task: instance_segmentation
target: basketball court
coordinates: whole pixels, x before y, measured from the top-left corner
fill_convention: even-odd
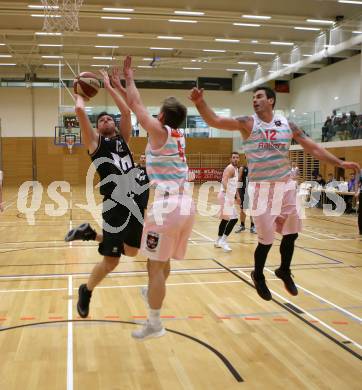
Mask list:
[[[0,78],[25,77],[26,82],[37,83],[36,73],[46,78],[52,92],[46,95],[31,88],[32,117],[26,108],[23,114],[13,112],[11,120],[18,124],[20,134],[8,135],[9,119],[0,126],[0,166],[4,171],[3,195],[5,210],[0,216],[0,390],[164,389],[360,389],[362,380],[362,305],[361,282],[362,236],[357,233],[356,213],[332,216],[317,208],[308,208],[294,253],[292,272],[300,294],[293,298],[274,274],[280,263],[279,249],[281,236],[277,235],[266,264],[265,274],[273,299],[267,303],[259,297],[250,276],[253,267],[257,236],[249,232],[250,221],[246,219],[246,231],[239,234],[232,232],[228,241],[233,251],[228,253],[214,247],[219,219],[209,211],[217,205],[217,187],[210,189],[207,198],[199,196],[204,181],[218,182],[232,150],[243,151],[239,137],[215,130],[211,137],[193,111],[194,133],[187,139],[190,150],[187,159],[196,174],[193,197],[197,206],[196,219],[184,261],[171,261],[171,274],[167,281],[167,295],[160,315],[167,331],[164,337],[139,342],[130,333],[146,320],[148,312],[140,292],[148,283],[146,259],[141,253],[134,258],[122,256],[119,266],[104,279],[92,296],[89,318],[81,319],[77,312],[78,287],[87,280],[93,268],[101,259],[96,241],[63,241],[67,231],[87,221],[99,231],[101,220],[99,205],[102,199],[95,187],[95,202],[90,202],[85,184],[90,160],[84,147],[73,104],[72,81],[80,72],[119,65],[122,58],[132,51],[138,74],[144,83],[140,91],[153,115],[158,113],[159,101],[167,95],[187,96],[186,87],[154,92],[153,85],[159,79],[176,81],[196,85],[218,83],[210,94],[212,103],[224,115],[233,115],[235,95],[223,100],[216,93],[227,91],[223,79],[232,74],[232,91],[250,90],[252,83],[279,71],[275,88],[282,88],[292,72],[304,75],[328,66],[327,60],[311,55],[319,56],[319,48],[334,49],[347,34],[350,46],[342,47],[333,58],[348,58],[360,52],[362,19],[354,8],[343,8],[345,18],[338,32],[304,38],[297,32],[284,32],[297,24],[309,29],[305,17],[336,16],[343,10],[332,1],[318,6],[313,2],[295,8],[293,13],[284,2],[263,3],[260,10],[250,1],[239,7],[234,1],[216,2],[181,1],[179,7],[184,13],[177,13],[166,1],[160,0],[152,6],[144,1],[131,2],[63,1],[48,0],[39,2],[1,2],[4,41],[14,57],[21,55],[23,68],[5,69]],[[327,169],[297,147],[291,148],[290,157],[301,168],[303,180],[311,180],[315,169]],[[227,24],[242,22],[252,30],[268,12],[273,14],[272,22],[254,35],[237,33],[237,42],[230,41],[234,34]],[[266,44],[285,35],[285,39],[298,41],[299,51],[282,51],[276,62]],[[103,109],[114,110],[102,91],[86,108],[92,124]],[[361,140],[350,140],[347,146],[333,145],[343,158],[361,160]],[[130,142],[136,160],[144,151],[146,139],[143,130]],[[147,52],[160,33],[186,37],[166,41],[166,46]],[[190,27],[200,15],[184,14],[207,7],[204,25],[193,32]],[[6,108],[16,110],[20,96],[9,93],[2,101],[10,102]],[[38,13],[22,30],[21,17],[30,17],[29,13]],[[253,67],[256,55],[263,55],[263,69]],[[20,123],[31,121],[31,131],[22,133]],[[34,47],[51,64],[41,64]],[[199,72],[201,76],[196,83],[190,72]],[[134,16],[137,20],[137,27],[128,26]],[[260,19],[241,16],[247,11]],[[304,61],[298,69],[292,67],[299,61]],[[23,94],[27,95],[28,85],[24,85]],[[290,65],[290,72],[282,70]]]

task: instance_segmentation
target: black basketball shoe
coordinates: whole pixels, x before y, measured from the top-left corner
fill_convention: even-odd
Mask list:
[[[265,277],[263,276],[262,278],[258,279],[255,278],[255,274],[253,270],[251,273],[251,277],[253,281],[258,294],[262,299],[269,301],[272,299],[272,296],[265,282]]]
[[[86,241],[91,240],[95,240],[97,232],[91,227],[89,223],[84,223],[69,231],[65,237],[64,241],[68,242],[76,240],[81,240]]]
[[[290,270],[286,271],[284,271],[279,268],[274,271],[276,276],[281,279],[284,283],[285,288],[290,294],[294,296],[298,295],[298,290],[292,278],[292,275]]]
[[[93,292],[88,290],[86,284],[83,284],[79,286],[78,295],[77,310],[80,316],[80,317],[85,318],[88,316],[89,312],[89,308],[90,300]]]

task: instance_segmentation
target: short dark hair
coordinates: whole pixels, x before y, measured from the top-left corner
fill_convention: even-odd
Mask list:
[[[101,111],[103,112],[99,113],[96,119],[96,125],[98,128],[98,122],[100,118],[107,115],[108,116],[112,117],[115,123],[115,119],[113,115],[106,112],[107,111]]]
[[[237,154],[236,155],[240,156],[239,153],[240,152],[233,151],[231,155]]]
[[[274,99],[273,108],[274,109],[276,102],[276,95],[273,89],[267,86],[262,86],[254,88],[253,93],[255,93],[260,90],[266,91],[265,92],[268,99],[272,98]]]
[[[187,113],[187,108],[182,104],[174,97],[169,97],[164,100],[160,110],[164,115],[164,124],[171,127],[173,129],[177,129],[184,121],[186,117]]]

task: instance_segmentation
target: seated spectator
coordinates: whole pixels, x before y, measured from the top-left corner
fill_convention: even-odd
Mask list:
[[[331,173],[329,173],[327,179],[326,183],[326,187],[331,188],[336,188],[337,184],[336,179],[335,179],[333,174]]]
[[[332,120],[330,116],[327,116],[327,118],[322,128],[322,137],[321,142],[327,142],[329,141],[331,136],[331,132]]]
[[[299,176],[299,169],[296,163],[297,162],[292,162],[291,173],[291,178],[296,181],[298,180]]]
[[[356,182],[355,175],[356,174],[352,173],[350,175],[350,180],[348,182],[348,192],[355,192],[356,188]]]
[[[327,184],[326,183],[321,174],[318,174],[316,178],[316,182],[321,186],[323,187]]]

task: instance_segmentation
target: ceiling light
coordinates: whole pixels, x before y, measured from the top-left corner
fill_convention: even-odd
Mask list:
[[[62,34],[63,33],[57,32],[52,33],[46,32],[35,32],[35,35],[53,36],[61,36]]]
[[[215,38],[215,41],[220,42],[227,42],[234,43],[238,43],[241,41],[238,39],[229,39],[219,38]]]
[[[5,44],[4,43],[0,43],[0,46],[5,46]]]
[[[114,57],[98,56],[94,56],[93,59],[102,60],[113,60],[114,58]]]
[[[7,54],[0,54],[0,58],[11,58],[12,56],[13,55]]]
[[[252,27],[258,27],[262,26],[260,24],[248,23],[233,23],[233,25],[237,26]]]
[[[109,65],[107,64],[93,64],[90,66],[95,67],[101,67],[106,68],[104,67],[109,67]]]
[[[245,61],[242,61],[238,62],[238,64],[245,65],[259,65],[259,63],[255,62]]]
[[[151,61],[154,59],[152,58],[144,58],[142,60],[147,61]]]
[[[238,64],[247,65],[258,65],[258,63],[256,62],[243,61],[239,61],[241,62],[238,62]]]
[[[303,54],[303,57],[310,57],[313,55],[311,54]]]
[[[173,40],[182,40],[183,38],[184,37],[176,36],[159,36],[156,38],[160,39]]]
[[[174,11],[175,14],[180,15],[192,15],[201,16],[205,14],[204,12],[200,12],[188,11]]]
[[[271,52],[265,52],[259,51],[255,51],[254,54],[261,55],[274,55],[277,53]]]
[[[129,20],[131,19],[130,17],[126,17],[110,16],[102,16],[101,19],[112,20]]]
[[[116,34],[100,33],[102,34],[97,34],[98,37],[122,37],[125,35],[120,34]]]
[[[38,44],[39,47],[61,47],[64,45],[60,44]]]
[[[226,71],[237,72],[245,72],[245,70],[243,69],[226,69]]]
[[[130,8],[113,8],[106,7],[102,8],[103,11],[114,12],[134,12],[134,9]]]
[[[335,95],[334,100],[338,100],[339,98],[340,97],[336,96]]]
[[[184,67],[181,69],[188,70],[200,70],[203,68],[197,67]]]
[[[352,31],[353,34],[362,34],[362,31]]]
[[[270,44],[273,45],[289,46],[293,46],[294,44],[293,42],[289,42],[277,41],[271,41]]]
[[[114,49],[119,48],[119,46],[111,45],[96,45],[95,48],[109,48]]]
[[[151,50],[169,50],[167,51],[175,50],[173,48],[159,47],[150,47]]]
[[[251,15],[242,15],[243,18],[254,19],[267,20],[271,19],[271,16],[267,16]]]
[[[45,7],[49,9],[59,9],[59,6],[51,6],[47,5],[49,6],[37,5],[28,5],[28,8],[35,9],[44,9]]]
[[[362,5],[362,1],[350,0],[338,0],[339,3],[354,4]]]
[[[314,31],[320,31],[320,28],[312,27],[294,27],[295,30],[299,30]]]
[[[46,17],[55,18],[59,18],[62,16],[60,15],[53,15],[37,14],[31,14],[32,17],[38,17],[42,18]]]
[[[0,66],[14,66],[18,64],[15,63],[0,63]]]
[[[311,19],[306,19],[306,21],[310,23],[323,24],[334,24],[334,21],[328,20]]]
[[[42,65],[44,66],[51,67],[55,67],[64,66],[64,64],[52,63],[54,64],[48,63]]]
[[[257,40],[251,40],[251,43],[256,44],[260,41]]]
[[[154,68],[152,66],[148,65],[138,65],[137,68]]]
[[[222,53],[227,51],[226,50],[212,49],[203,49],[204,52],[218,52]]]
[[[57,55],[43,55],[40,57],[50,59],[58,59],[63,58],[63,56]]]
[[[193,23],[191,24],[199,23],[197,21],[193,20],[176,19],[175,19],[168,19],[169,22],[180,23]]]

